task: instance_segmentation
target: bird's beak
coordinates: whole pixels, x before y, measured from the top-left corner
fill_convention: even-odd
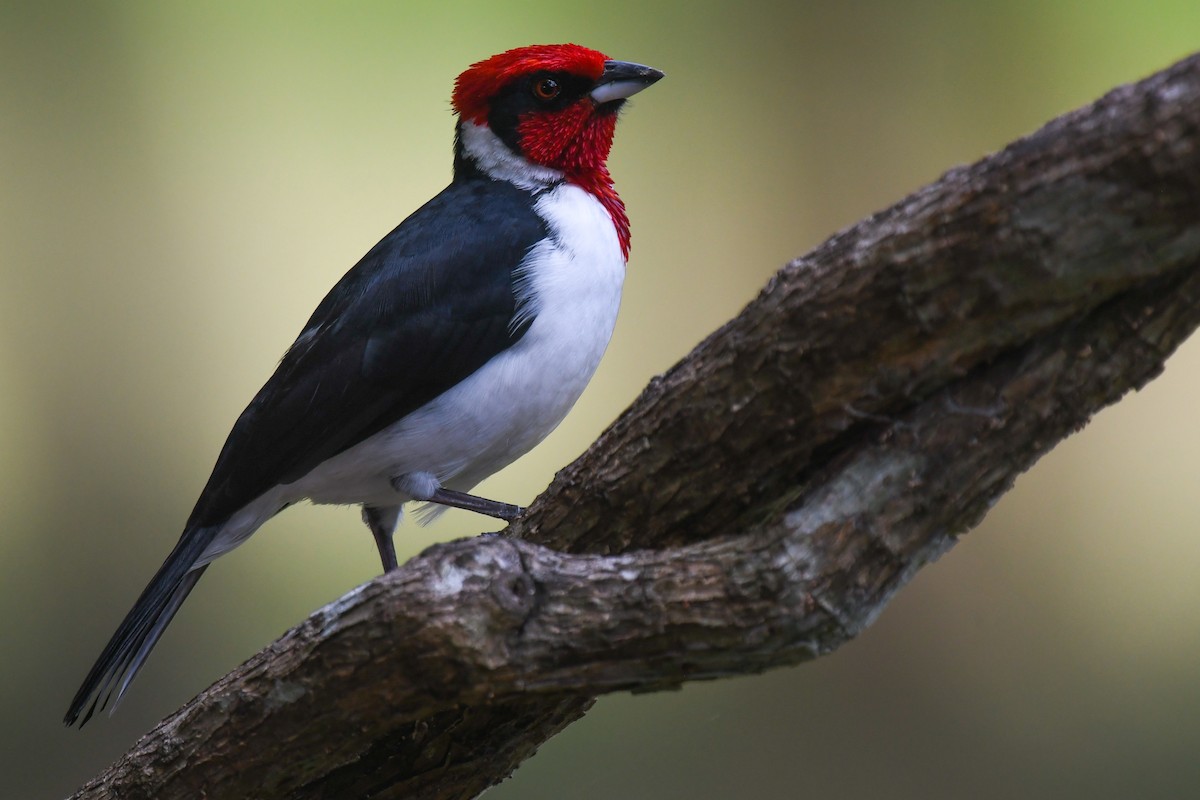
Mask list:
[[[596,86],[590,94],[594,102],[601,104],[630,97],[656,82],[663,77],[664,73],[656,69],[635,63],[610,60],[605,62],[602,74]]]

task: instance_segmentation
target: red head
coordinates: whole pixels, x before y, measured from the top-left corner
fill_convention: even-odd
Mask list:
[[[618,112],[626,98],[657,81],[663,73],[644,66],[612,60],[600,52],[574,44],[528,46],[511,50],[474,64],[458,77],[451,102],[460,119],[460,140],[463,125],[485,126],[507,149],[536,168],[547,168],[596,195],[607,207],[628,250],[628,222],[605,165],[613,139]]]
[[[459,75],[455,83],[452,104],[462,118],[480,124],[486,124],[492,100],[511,83],[521,78],[541,72],[560,72],[578,76],[594,82],[600,79],[608,57],[597,51],[574,44],[557,45],[534,45],[510,50],[476,63]]]

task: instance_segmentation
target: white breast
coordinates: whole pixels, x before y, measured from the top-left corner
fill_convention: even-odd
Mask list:
[[[560,423],[592,377],[610,339],[618,311],[626,263],[610,215],[591,194],[565,182],[541,194],[534,209],[545,219],[551,235],[532,248],[518,270],[518,316],[534,318],[520,342],[498,355],[469,378],[395,424],[324,463],[289,489],[316,502],[394,504],[400,500],[388,482],[392,476],[412,472],[431,472],[447,487],[465,491],[530,450]]]

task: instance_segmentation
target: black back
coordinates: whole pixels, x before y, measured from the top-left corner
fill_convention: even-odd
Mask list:
[[[409,217],[368,252],[323,299],[277,369],[235,423],[188,523],[188,529],[219,524],[273,486],[298,480],[322,462],[371,436],[451,388],[522,337],[531,319],[515,325],[514,272],[532,245],[549,235],[544,222],[533,210],[534,195],[507,182],[493,181],[477,172],[459,169],[455,182]]]

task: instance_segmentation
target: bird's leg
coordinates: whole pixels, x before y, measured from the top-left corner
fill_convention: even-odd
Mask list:
[[[393,535],[399,519],[401,509],[399,505],[394,506],[378,507],[363,505],[362,510],[362,517],[364,522],[369,528],[375,540],[382,564],[385,573],[395,570],[398,565],[393,542]]]
[[[488,499],[442,487],[439,480],[430,472],[415,472],[398,476],[392,479],[392,486],[400,493],[416,501],[433,503],[475,512],[510,522],[515,519],[525,510],[521,507]]]
[[[510,522],[514,520],[523,513],[524,509],[518,506],[488,499],[478,496],[439,487],[427,500],[431,502],[471,511]]]

